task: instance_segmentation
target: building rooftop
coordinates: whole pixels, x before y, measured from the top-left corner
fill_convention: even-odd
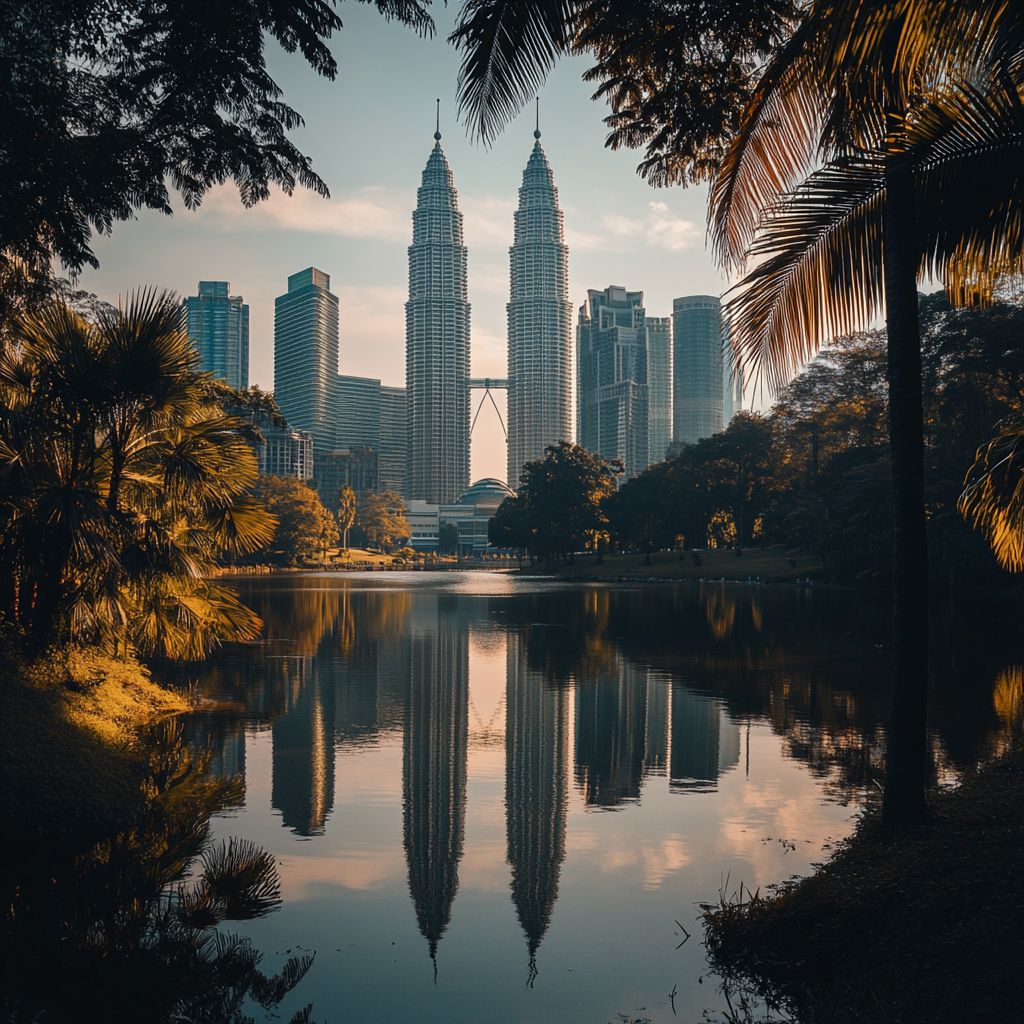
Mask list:
[[[496,478],[484,478],[473,483],[467,491],[458,499],[457,504],[463,505],[486,506],[497,508],[506,497],[515,496],[515,492],[502,481]]]

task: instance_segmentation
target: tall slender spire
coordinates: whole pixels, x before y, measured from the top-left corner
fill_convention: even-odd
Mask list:
[[[439,118],[440,98],[436,98],[436,127],[434,135],[435,141],[439,142],[442,138],[439,128]]]
[[[524,462],[543,457],[545,447],[571,438],[571,392],[572,310],[568,295],[567,248],[564,243],[562,215],[552,173],[540,141],[538,99],[535,142],[524,173],[515,220],[514,243],[510,250],[511,289],[508,307],[509,423],[508,476],[510,485],[516,487]]]
[[[469,487],[470,394],[467,382],[470,375],[470,305],[467,299],[467,250],[463,243],[463,228],[451,171],[440,145],[439,102],[434,145],[424,170],[413,217],[413,239],[409,251],[409,299],[406,305],[407,356],[407,441],[406,498],[437,503],[452,503]]]

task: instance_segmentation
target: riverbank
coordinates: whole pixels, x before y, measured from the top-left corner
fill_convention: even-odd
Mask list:
[[[892,835],[882,830],[878,815],[870,815],[814,875],[759,898],[730,903],[705,916],[707,945],[717,969],[740,984],[751,983],[803,1024],[879,1024],[898,1020],[904,1024],[1020,1020],[1021,1001],[1018,978],[1024,959],[1024,935],[1019,924],[1024,898],[1024,750],[1020,749],[974,771],[956,791],[934,795],[925,819]]]
[[[29,663],[7,646],[0,667],[0,813],[9,831],[56,837],[99,834],[122,826],[144,802],[142,755],[136,745],[137,730],[155,721],[190,709],[189,700],[154,683],[145,667],[130,659],[115,659],[84,648],[53,651]]]
[[[789,584],[808,579],[818,584],[829,583],[835,575],[835,569],[821,565],[821,560],[801,551],[777,545],[769,548],[745,548],[739,556],[734,549],[718,549],[696,552],[657,552],[650,555],[650,566],[642,553],[606,554],[599,565],[595,554],[576,555],[572,564],[550,568],[540,562],[522,570],[522,574],[547,576],[566,579],[601,580],[628,579],[673,581],[678,580],[721,579],[746,582],[750,578]],[[882,582],[888,583],[887,575]]]

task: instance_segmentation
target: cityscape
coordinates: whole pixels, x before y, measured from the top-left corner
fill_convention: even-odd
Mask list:
[[[345,317],[328,272],[312,266],[288,276],[287,291],[274,300],[274,398],[288,425],[260,424],[266,443],[258,452],[261,473],[297,477],[314,486],[326,508],[337,512],[337,492],[346,485],[358,494],[393,491],[404,499],[414,551],[436,551],[444,522],[458,524],[460,553],[481,554],[487,549],[487,523],[504,497],[515,492],[524,463],[543,458],[546,447],[572,439],[594,454],[624,463],[624,479],[635,477],[679,448],[722,431],[743,407],[743,375],[732,355],[717,295],[685,295],[674,299],[670,315],[649,316],[642,292],[615,285],[588,289],[574,326],[569,280],[569,257],[557,187],[537,129],[523,174],[513,226],[507,310],[507,377],[476,378],[471,369],[471,308],[467,298],[467,252],[454,177],[436,131],[417,194],[408,257],[408,300],[406,304],[406,387],[388,387],[376,379],[339,373],[339,331]],[[249,387],[249,308],[226,281],[202,281],[187,302],[189,334],[196,344],[203,370],[238,390]],[[477,480],[470,489],[470,450],[473,428],[481,413],[501,416],[492,391],[507,391],[507,478]]]

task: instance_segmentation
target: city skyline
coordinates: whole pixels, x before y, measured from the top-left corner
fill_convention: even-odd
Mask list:
[[[453,9],[437,9],[438,38],[426,41],[358,5],[345,13],[345,28],[331,43],[340,65],[337,83],[327,84],[268,42],[268,64],[307,123],[291,134],[332,190],[328,200],[298,188],[290,197],[274,190],[269,200],[245,210],[232,186],[215,187],[197,211],[186,211],[172,195],[173,218],[147,211],[94,241],[101,268],[84,270],[80,285],[113,302],[138,284],[155,284],[193,295],[198,280],[228,279],[251,308],[250,381],[268,389],[273,379],[273,302],[288,274],[312,264],[329,272],[343,309],[340,374],[381,379],[383,386],[404,387],[404,319],[409,215],[424,154],[423,143],[435,126],[435,97],[440,96],[443,144],[458,185],[470,256],[468,297],[473,306],[473,375],[505,378],[509,260],[515,209],[535,126],[533,105],[486,149],[467,139],[453,112],[459,55],[443,41],[456,15]],[[590,102],[592,87],[580,77],[589,62],[575,57],[560,63],[540,93],[543,144],[556,173],[572,262],[570,301],[578,307],[588,285],[626,279],[641,282],[651,311],[669,316],[672,297],[688,292],[720,292],[725,285],[704,248],[705,188],[654,190],[634,173],[641,154],[604,149],[606,107]],[[489,401],[474,430],[471,478],[507,475],[507,457],[503,431]],[[384,48],[394,59],[383,68],[373,55]],[[363,140],[373,139],[373,156],[368,158]],[[505,416],[503,392],[494,395]]]

